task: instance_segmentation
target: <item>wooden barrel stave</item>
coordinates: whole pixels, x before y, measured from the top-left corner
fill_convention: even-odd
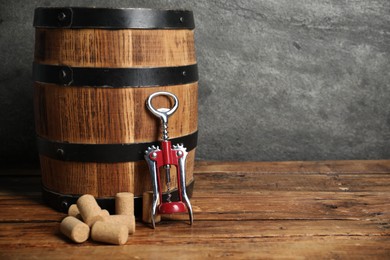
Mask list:
[[[112,68],[121,67],[158,67],[181,66],[196,64],[196,57],[194,43],[194,31],[189,29],[181,30],[128,30],[76,29],[45,29],[37,28],[35,35],[36,42],[35,47],[35,62],[49,64],[65,64],[72,67],[108,67]]]
[[[197,109],[198,87],[197,82],[184,85],[142,88],[124,88],[114,89],[108,88],[66,87],[50,84],[36,82],[34,95],[36,131],[38,135],[50,139],[74,143],[124,143],[145,142],[157,140],[161,137],[159,133],[161,127],[158,119],[145,109],[145,101],[150,94],[159,91],[166,91],[174,93],[178,97],[180,105],[174,115],[169,118],[169,137],[174,137],[195,132],[197,128]],[[170,105],[167,98],[160,96],[153,100],[156,107],[166,107]]]

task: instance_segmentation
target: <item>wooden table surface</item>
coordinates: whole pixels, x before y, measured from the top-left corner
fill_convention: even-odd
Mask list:
[[[0,176],[0,259],[80,259],[84,258],[107,259],[190,259],[218,258],[251,259],[267,258],[346,259],[390,259],[390,160],[378,161],[331,161],[307,162],[197,162],[195,172],[195,187],[192,202],[194,210],[194,223],[191,227],[185,217],[175,221],[163,220],[154,230],[138,221],[135,234],[130,236],[127,244],[123,246],[105,245],[88,240],[82,244],[73,244],[59,232],[59,223],[66,215],[55,211],[41,202],[39,170],[2,170]]]

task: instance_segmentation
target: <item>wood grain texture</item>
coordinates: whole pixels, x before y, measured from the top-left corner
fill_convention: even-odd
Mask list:
[[[175,94],[179,101],[179,106],[175,113],[169,118],[169,136],[173,138],[191,134],[197,130],[198,120],[197,106],[198,92],[198,83],[193,83],[181,85],[141,88],[122,88],[118,89],[65,87],[56,85],[36,82],[34,95],[36,131],[38,135],[50,139],[73,143],[89,143],[93,144],[153,142],[161,138],[161,129],[160,120],[147,110],[145,103],[150,94],[160,91],[167,91]],[[153,99],[153,105],[158,108],[172,106],[170,99],[160,96]]]
[[[146,86],[115,88],[98,88],[87,86],[63,86],[41,82],[34,82],[34,108],[36,132],[39,136],[55,141],[84,144],[125,144],[153,142],[161,139],[161,129],[160,120],[151,114],[145,106],[146,99],[154,92],[167,91],[176,95],[179,101],[179,108],[170,118],[168,131],[170,138],[185,136],[197,132],[198,118],[198,86],[197,82],[187,84],[167,86]],[[34,62],[43,64],[93,68],[97,67],[110,68],[152,68],[183,66],[196,64],[193,30],[145,30],[133,29],[115,30],[93,29],[36,29]],[[59,161],[41,155],[42,183],[45,188],[51,191],[63,194],[81,195],[87,193],[100,197],[112,197],[119,192],[134,192],[136,196],[141,196],[144,191],[151,190],[150,174],[144,161],[117,163],[87,163]],[[186,167],[188,184],[192,181],[195,150],[191,150]],[[153,99],[154,108],[172,107],[171,100],[166,97],[160,96]],[[172,171],[172,185],[177,185],[176,175]]]
[[[23,171],[18,175],[13,172],[0,174],[0,257],[5,258],[30,259],[34,257],[39,259],[76,258],[84,254],[89,257],[116,258],[150,258],[169,259],[186,256],[195,259],[214,258],[242,259],[388,259],[390,254],[390,163],[387,159],[380,161],[334,161],[312,162],[196,162],[194,174],[196,182],[192,201],[195,219],[193,227],[188,225],[188,216],[181,215],[165,217],[155,230],[137,221],[136,231],[125,246],[119,248],[90,241],[77,246],[59,233],[59,223],[65,214],[59,213],[45,206],[40,199],[39,174]]]
[[[50,64],[63,64],[76,67],[108,67],[112,68],[123,67],[162,67],[191,65],[196,63],[196,59],[194,41],[194,30],[135,30],[127,29],[123,30],[79,29],[36,29],[35,40],[36,38],[35,51],[35,61],[39,63]]]

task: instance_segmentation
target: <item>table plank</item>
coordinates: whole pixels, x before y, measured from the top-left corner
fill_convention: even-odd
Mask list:
[[[73,244],[59,232],[59,222],[64,218],[65,214],[57,212],[43,204],[40,192],[40,176],[32,171],[13,171],[0,173],[0,259],[32,259],[79,258],[80,255],[92,258],[151,258],[168,259],[180,257],[189,258],[303,258],[390,259],[390,160],[374,161],[281,162],[197,162],[194,175],[196,180],[194,193],[191,201],[193,205],[195,221],[193,226],[188,225],[187,215],[167,216],[154,230],[138,221],[136,231],[125,246],[111,246],[89,241],[81,245]]]
[[[219,161],[196,161],[195,172],[200,173],[204,172],[208,173],[215,172],[231,173],[244,172],[269,173],[312,173],[319,174],[340,173],[344,174],[353,173],[380,173],[389,174],[390,166],[390,160],[336,160],[334,161],[292,161],[270,162],[241,162],[237,161],[235,162],[227,161],[223,162]]]
[[[1,259],[81,259],[85,258],[92,259],[172,259],[180,257],[182,259],[213,259],[217,258],[232,259],[388,259],[390,255],[389,250],[390,239],[386,239],[373,237],[365,237],[357,239],[354,237],[325,237],[314,238],[310,237],[288,238],[275,238],[245,239],[208,240],[201,243],[175,244],[165,244],[164,242],[145,245],[131,242],[124,246],[105,246],[101,244],[96,244],[92,245],[88,242],[82,245],[73,245],[70,247],[56,247],[48,249],[36,247],[28,247],[17,251],[11,248],[3,249],[0,253]]]

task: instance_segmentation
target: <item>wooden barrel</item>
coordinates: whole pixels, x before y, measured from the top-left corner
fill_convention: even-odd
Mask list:
[[[194,41],[194,23],[192,11],[140,9],[74,8],[36,8],[34,17],[35,37],[35,50],[33,67],[35,120],[42,175],[43,197],[48,204],[59,210],[66,211],[70,204],[74,203],[80,195],[88,193],[97,197],[102,207],[112,209],[114,195],[119,192],[133,192],[138,206],[143,192],[152,189],[150,175],[143,157],[145,150],[152,145],[157,145],[161,135],[160,121],[147,110],[145,102],[152,93],[160,91],[170,92],[176,95],[180,103],[179,108],[169,119],[169,135],[173,144],[182,142],[189,152],[186,167],[186,182],[189,195],[193,184],[193,170],[197,137],[197,109],[198,77]],[[162,96],[153,100],[155,107],[169,107],[172,101]],[[176,175],[172,174],[172,186],[176,186]]]

